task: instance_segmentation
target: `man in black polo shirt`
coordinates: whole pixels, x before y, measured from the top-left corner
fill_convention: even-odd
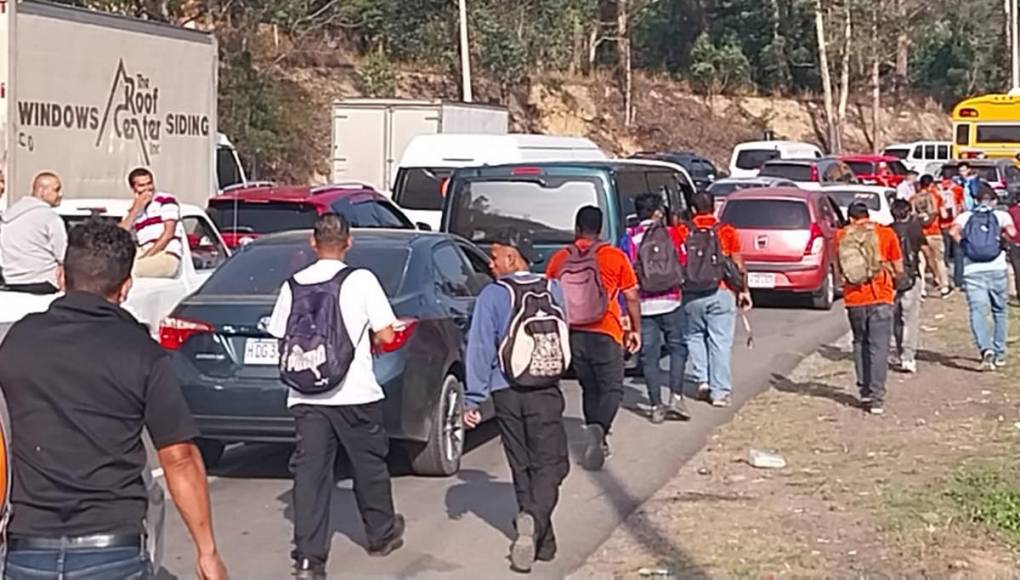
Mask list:
[[[119,306],[130,289],[136,247],[129,232],[97,220],[71,229],[62,276],[68,293],[54,302],[47,312],[29,316],[12,327],[0,348],[0,385],[8,403],[11,422],[13,486],[11,496],[13,515],[8,528],[6,579],[72,577],[78,579],[151,578],[152,572],[145,546],[144,527],[147,499],[142,473],[147,466],[141,431],[146,427],[157,450],[170,493],[197,546],[197,575],[203,579],[226,579],[226,571],[217,552],[212,529],[208,490],[203,464],[191,438],[199,435],[170,366],[168,356],[149,336],[145,328]]]

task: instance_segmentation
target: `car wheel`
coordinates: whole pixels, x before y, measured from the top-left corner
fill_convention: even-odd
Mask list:
[[[823,281],[822,285],[811,297],[811,304],[812,308],[820,310],[830,310],[835,302],[836,296],[836,288],[834,272],[830,269]]]
[[[464,399],[464,385],[455,375],[448,375],[444,381],[438,399],[434,404],[432,422],[427,441],[412,453],[411,462],[412,471],[417,475],[434,476],[447,476],[455,474],[459,470],[466,431],[463,421]]]
[[[226,444],[222,441],[199,438],[194,441],[202,456],[204,463],[207,468],[212,468],[217,466],[220,462],[224,453]]]

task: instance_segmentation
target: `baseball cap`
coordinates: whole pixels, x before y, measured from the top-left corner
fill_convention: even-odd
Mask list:
[[[499,232],[491,239],[492,243],[514,248],[529,264],[535,263],[538,257],[530,239],[523,233],[517,230],[506,229]]]

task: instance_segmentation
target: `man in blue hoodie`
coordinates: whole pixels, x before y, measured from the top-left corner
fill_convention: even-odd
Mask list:
[[[567,440],[562,418],[565,403],[556,378],[549,387],[527,387],[513,384],[501,360],[502,347],[509,334],[514,310],[512,288],[525,286],[551,297],[551,307],[562,321],[562,342],[557,338],[553,350],[566,355],[560,373],[569,363],[569,339],[563,311],[564,299],[558,284],[528,270],[536,258],[531,243],[517,232],[505,232],[492,244],[490,268],[498,280],[482,290],[475,307],[467,345],[466,409],[463,420],[469,429],[481,423],[480,404],[491,395],[502,442],[510,466],[519,512],[515,520],[516,536],[510,548],[511,568],[519,572],[530,572],[534,560],[551,561],[555,556],[557,548],[551,517],[559,498],[559,487],[569,471]]]

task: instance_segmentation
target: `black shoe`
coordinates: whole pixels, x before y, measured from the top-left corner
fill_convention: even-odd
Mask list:
[[[294,574],[293,576],[295,580],[326,580],[325,564],[315,562],[307,558],[302,558],[295,562]]]
[[[529,573],[536,558],[535,535],[535,522],[533,516],[525,512],[520,512],[515,519],[516,537],[511,545],[510,551],[511,569],[516,572]]]
[[[597,424],[591,424],[586,427],[587,440],[582,465],[586,470],[593,471],[597,471],[601,470],[605,462],[606,457],[605,446],[605,432],[602,426]]]
[[[397,514],[394,522],[392,538],[380,546],[376,547],[370,547],[368,552],[371,557],[384,557],[404,546],[405,519],[403,515]]]

